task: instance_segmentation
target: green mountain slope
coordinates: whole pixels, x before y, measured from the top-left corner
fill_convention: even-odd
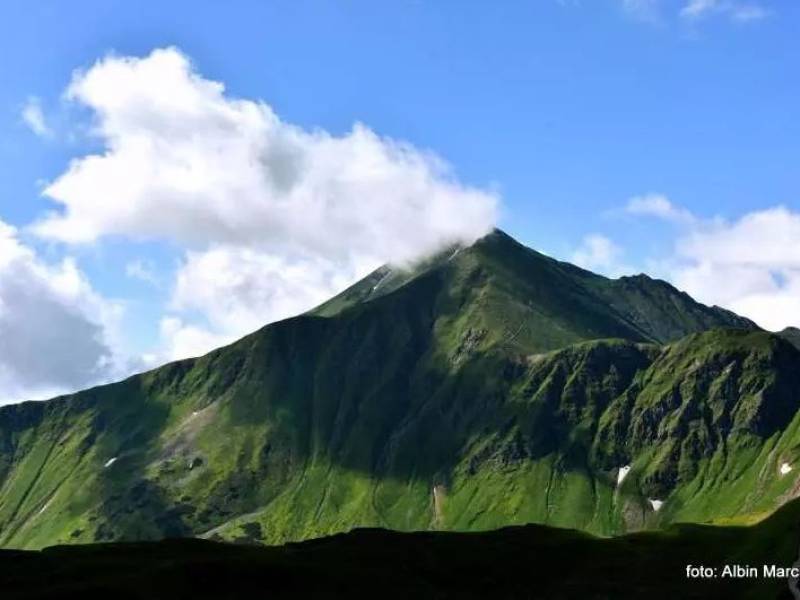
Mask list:
[[[708,307],[698,303],[666,282],[640,275],[612,280],[546,256],[523,246],[502,232],[497,230],[468,249],[456,247],[409,269],[383,267],[310,313],[321,316],[333,316],[348,308],[391,294],[403,285],[418,286],[422,279],[437,277],[445,294],[458,303],[458,316],[478,316],[489,333],[505,337],[511,348],[529,352],[555,349],[578,341],[617,337],[640,341],[666,342],[691,333],[718,327],[758,329],[753,322],[718,307]],[[440,310],[453,310],[453,306],[440,306]]]
[[[0,546],[36,548],[50,544],[191,535],[276,542],[305,539],[365,526],[407,529],[481,530],[532,521],[608,535],[685,520],[739,519],[774,509],[796,494],[797,369],[800,352],[788,342],[723,309],[704,307],[665,283],[641,276],[611,280],[537,254],[497,231],[469,248],[453,249],[404,273],[384,268],[311,313],[274,324],[199,359],[183,361],[113,384],[48,401],[0,408]]]
[[[198,540],[172,540],[158,542],[55,547],[38,552],[0,550],[0,586],[6,599],[109,597],[139,599],[207,598],[214,599],[252,597],[287,598],[308,597],[453,598],[642,599],[708,598],[745,599],[792,598],[787,576],[763,571],[765,566],[785,568],[796,564],[800,505],[794,501],[764,521],[749,527],[671,526],[663,532],[640,533],[602,540],[579,532],[532,525],[483,533],[401,533],[370,529],[279,547],[221,544]],[[687,579],[686,565],[716,570],[717,577]],[[753,567],[759,576],[743,578],[726,576],[726,569]]]

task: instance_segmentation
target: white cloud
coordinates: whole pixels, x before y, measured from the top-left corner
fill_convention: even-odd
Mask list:
[[[680,11],[681,16],[689,18],[697,18],[717,9],[720,3],[719,0],[689,0]]]
[[[772,15],[772,11],[758,5],[739,5],[734,7],[730,14],[731,18],[735,21],[742,23],[745,23],[762,20]]]
[[[684,226],[675,244],[675,254],[666,261],[665,274],[677,286],[704,303],[720,305],[751,319],[767,329],[776,330],[800,324],[800,214],[781,206],[748,213],[731,222],[719,217],[704,220],[673,204],[665,196],[651,196],[648,202],[629,203],[627,211],[642,215],[654,215]]]
[[[237,336],[229,334],[219,334],[211,332],[207,328],[187,323],[178,317],[171,316],[162,318],[160,325],[161,346],[153,353],[142,358],[147,366],[156,366],[166,361],[202,355],[216,348],[234,341]]]
[[[662,24],[674,17],[678,17],[686,22],[696,22],[713,16],[724,17],[734,22],[745,23],[761,20],[772,15],[771,10],[754,1],[740,0],[684,0],[680,2],[672,0],[618,0],[624,13],[637,20],[654,24]]]
[[[107,57],[85,71],[76,72],[64,96],[91,109],[95,116],[94,132],[106,146],[103,153],[78,158],[43,193],[60,207],[32,226],[40,237],[72,243],[91,243],[110,235],[142,240],[164,239],[187,250],[178,277],[169,318],[180,318],[181,327],[207,328],[208,335],[223,338],[243,334],[269,320],[304,311],[382,262],[406,263],[453,242],[469,243],[491,230],[499,202],[495,194],[460,184],[445,163],[435,155],[399,141],[381,137],[360,123],[339,137],[320,130],[307,130],[281,120],[266,103],[227,96],[223,84],[201,77],[179,50],[171,48],[155,50],[147,58]],[[206,323],[192,320],[198,312]]]
[[[22,109],[21,116],[23,121],[38,137],[52,137],[52,131],[47,123],[42,109],[40,100],[36,97],[29,97]]]
[[[784,207],[777,207],[747,214],[734,222],[719,221],[692,231],[678,242],[678,256],[685,264],[675,272],[676,283],[705,301],[720,304],[752,319],[767,329],[778,330],[787,326],[800,324],[800,215]]]
[[[608,237],[598,234],[590,234],[583,238],[581,244],[573,253],[570,260],[575,264],[589,270],[601,272],[609,276],[614,277],[629,273],[631,269],[619,261],[624,251]]]
[[[732,20],[739,22],[747,22],[760,20],[769,16],[772,12],[758,4],[741,2],[730,0],[688,0],[680,11],[680,17],[691,20],[696,20],[714,15],[726,16]]]
[[[118,358],[114,351],[113,322],[118,315],[118,309],[95,293],[74,262],[68,258],[54,264],[46,263],[32,249],[20,242],[16,229],[0,221],[0,339],[2,343],[0,354],[0,404],[13,400],[42,398],[61,392],[75,390],[103,380],[115,372]]]
[[[626,211],[632,215],[645,216],[651,216],[676,223],[691,224],[695,219],[691,212],[681,207],[675,206],[666,196],[659,194],[652,193],[630,199],[626,207]]]
[[[172,313],[201,313],[208,322],[203,326],[184,323],[179,317],[169,317],[161,324],[166,357],[174,358],[201,354],[220,344],[229,342],[268,323],[297,315],[321,303],[367,272],[377,267],[377,263],[351,265],[351,270],[343,269],[342,265],[321,257],[294,259],[271,255],[248,248],[225,246],[218,246],[202,252],[188,252],[185,260],[179,271],[171,302]]]
[[[359,123],[345,136],[336,137],[320,130],[308,131],[281,121],[265,103],[226,97],[223,84],[201,78],[177,49],[162,49],[142,59],[110,57],[75,75],[66,96],[91,108],[97,116],[96,132],[108,147],[104,154],[79,158],[45,190],[45,195],[62,205],[64,211],[40,221],[35,228],[43,236],[70,242],[91,242],[103,236],[118,234],[140,238],[165,238],[196,247],[210,242],[257,246],[278,252],[307,252],[341,258],[355,253],[405,261],[454,241],[472,241],[488,231],[495,219],[496,199],[492,194],[458,184],[440,159],[404,143],[380,137]]]
[[[691,256],[703,255],[706,260],[725,265],[740,265],[767,268],[787,267],[792,268],[800,268],[800,215],[782,206],[749,213],[732,223],[718,220],[707,227],[694,231],[679,244],[679,251],[682,255]]]
[[[800,271],[796,270],[777,269],[773,272],[769,269],[726,264],[719,264],[697,257],[691,262],[673,271],[673,279],[675,284],[703,302],[723,306],[753,320],[764,328],[775,331],[791,326],[800,325]]]

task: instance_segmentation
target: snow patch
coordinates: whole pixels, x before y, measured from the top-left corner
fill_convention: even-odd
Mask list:
[[[432,489],[433,499],[434,519],[434,523],[437,527],[442,524],[443,516],[443,503],[445,491],[445,487],[442,485],[434,485]]]
[[[42,514],[50,505],[53,499],[52,496],[39,511],[38,510],[37,516]]]
[[[620,467],[618,471],[617,480],[617,486],[621,485],[631,468],[630,464],[625,466]]]
[[[780,469],[780,473],[781,475],[785,475],[792,471],[792,466],[788,463],[785,462],[781,464]]]
[[[378,288],[387,278],[391,273],[391,270],[387,270],[387,271],[372,288],[370,292],[375,292]]]
[[[114,464],[117,461],[118,457],[114,457],[110,459],[104,464],[104,468],[107,468]]]
[[[652,509],[656,512],[660,510],[664,503],[662,500],[654,499],[648,499],[648,500],[651,505]]]

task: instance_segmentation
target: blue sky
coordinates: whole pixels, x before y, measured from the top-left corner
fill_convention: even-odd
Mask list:
[[[706,302],[726,305],[773,329],[800,321],[800,259],[785,249],[800,240],[800,79],[800,5],[790,0],[543,0],[535,2],[408,2],[7,2],[0,9],[0,220],[15,229],[5,237],[29,274],[28,283],[52,299],[54,324],[67,317],[71,328],[83,318],[106,351],[87,341],[85,358],[64,368],[68,376],[37,384],[33,373],[23,377],[25,356],[0,356],[0,398],[68,389],[108,374],[111,362],[116,373],[201,351],[240,335],[259,322],[285,316],[355,278],[381,260],[406,259],[411,244],[426,248],[456,231],[466,239],[476,233],[470,223],[450,224],[447,209],[460,202],[473,208],[460,218],[481,224],[494,222],[528,245],[614,276],[643,270],[670,280]],[[158,219],[185,223],[195,200],[154,185],[125,195],[99,180],[112,163],[64,184],[59,200],[42,192],[69,172],[69,164],[131,142],[145,128],[142,105],[162,112],[163,123],[190,122],[197,145],[244,156],[303,132],[290,156],[331,165],[303,178],[314,189],[324,188],[331,172],[353,166],[341,157],[357,147],[388,161],[386,181],[355,184],[338,192],[336,213],[319,213],[317,237],[330,237],[325,248],[296,220],[251,206],[253,218],[221,217],[215,198],[235,212],[242,194],[269,201],[274,189],[224,187],[196,190],[209,212],[197,211],[199,227],[159,226]],[[142,69],[129,69],[124,101],[107,101],[103,86],[114,87],[110,67],[67,99],[69,84],[91,73],[97,61],[148,60],[154,50],[167,48],[187,63],[170,63],[189,85],[211,81],[224,83],[225,93],[207,92],[202,110],[231,111],[237,99],[268,108],[282,123],[275,138],[243,130],[263,123],[238,112],[230,123],[236,132],[218,140],[212,114],[170,115],[171,103],[146,96],[171,83],[169,78],[147,90]],[[183,160],[180,149],[191,147],[183,130],[162,125],[147,134],[175,150],[175,162],[205,166],[209,153]],[[135,188],[152,166],[133,169],[117,157],[114,183],[120,191]],[[391,225],[398,212],[429,224],[418,239]],[[339,237],[320,224],[331,218],[359,234]],[[36,328],[24,329],[25,316],[16,316],[17,331],[31,340],[31,352],[37,348]],[[432,195],[431,207],[409,208],[415,192]],[[419,176],[425,182],[394,195],[399,182]],[[75,217],[37,228],[51,211]],[[0,292],[16,283],[0,264]],[[331,158],[324,137],[344,141]],[[139,202],[149,218],[129,214],[127,206]],[[156,189],[166,194],[155,203],[139,197]],[[248,220],[263,227],[263,237],[246,230]],[[62,340],[67,348],[79,329],[66,329]],[[365,190],[381,195],[380,203],[357,195]],[[373,248],[370,241],[394,237],[400,240]],[[369,135],[353,135],[353,123],[362,123]],[[442,173],[432,154],[449,163],[450,171]],[[231,276],[222,284],[208,273],[221,271]],[[395,151],[395,141],[406,142],[412,153]],[[215,301],[233,299],[215,314]],[[286,225],[272,232],[275,218]]]

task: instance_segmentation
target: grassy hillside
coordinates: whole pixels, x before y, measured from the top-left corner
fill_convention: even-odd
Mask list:
[[[771,511],[797,493],[797,348],[724,310],[702,306],[665,283],[641,277],[610,280],[533,252],[498,232],[468,248],[456,248],[400,274],[386,268],[310,314],[276,323],[200,359],[177,362],[119,383],[48,401],[0,408],[0,546],[36,548],[56,543],[149,539],[187,535],[277,543],[321,536],[362,526],[398,529],[484,530],[513,524],[544,523],[608,535],[683,520],[735,519]]]
[[[788,567],[796,562],[800,520],[800,505],[794,501],[768,519],[751,527],[673,526],[661,532],[640,533],[611,539],[596,538],[580,532],[532,525],[483,533],[399,533],[382,530],[358,530],[328,538],[280,547],[259,547],[213,543],[200,540],[176,540],[159,542],[56,547],[39,552],[0,551],[0,585],[4,598],[24,599],[108,597],[129,599],[224,598],[260,597],[279,598],[314,597],[447,598],[637,599],[746,598],[762,600],[792,597],[786,577],[764,578],[763,564]],[[759,570],[759,578],[723,578],[724,566],[752,566]],[[717,578],[686,579],[686,565],[704,566],[716,570]]]

